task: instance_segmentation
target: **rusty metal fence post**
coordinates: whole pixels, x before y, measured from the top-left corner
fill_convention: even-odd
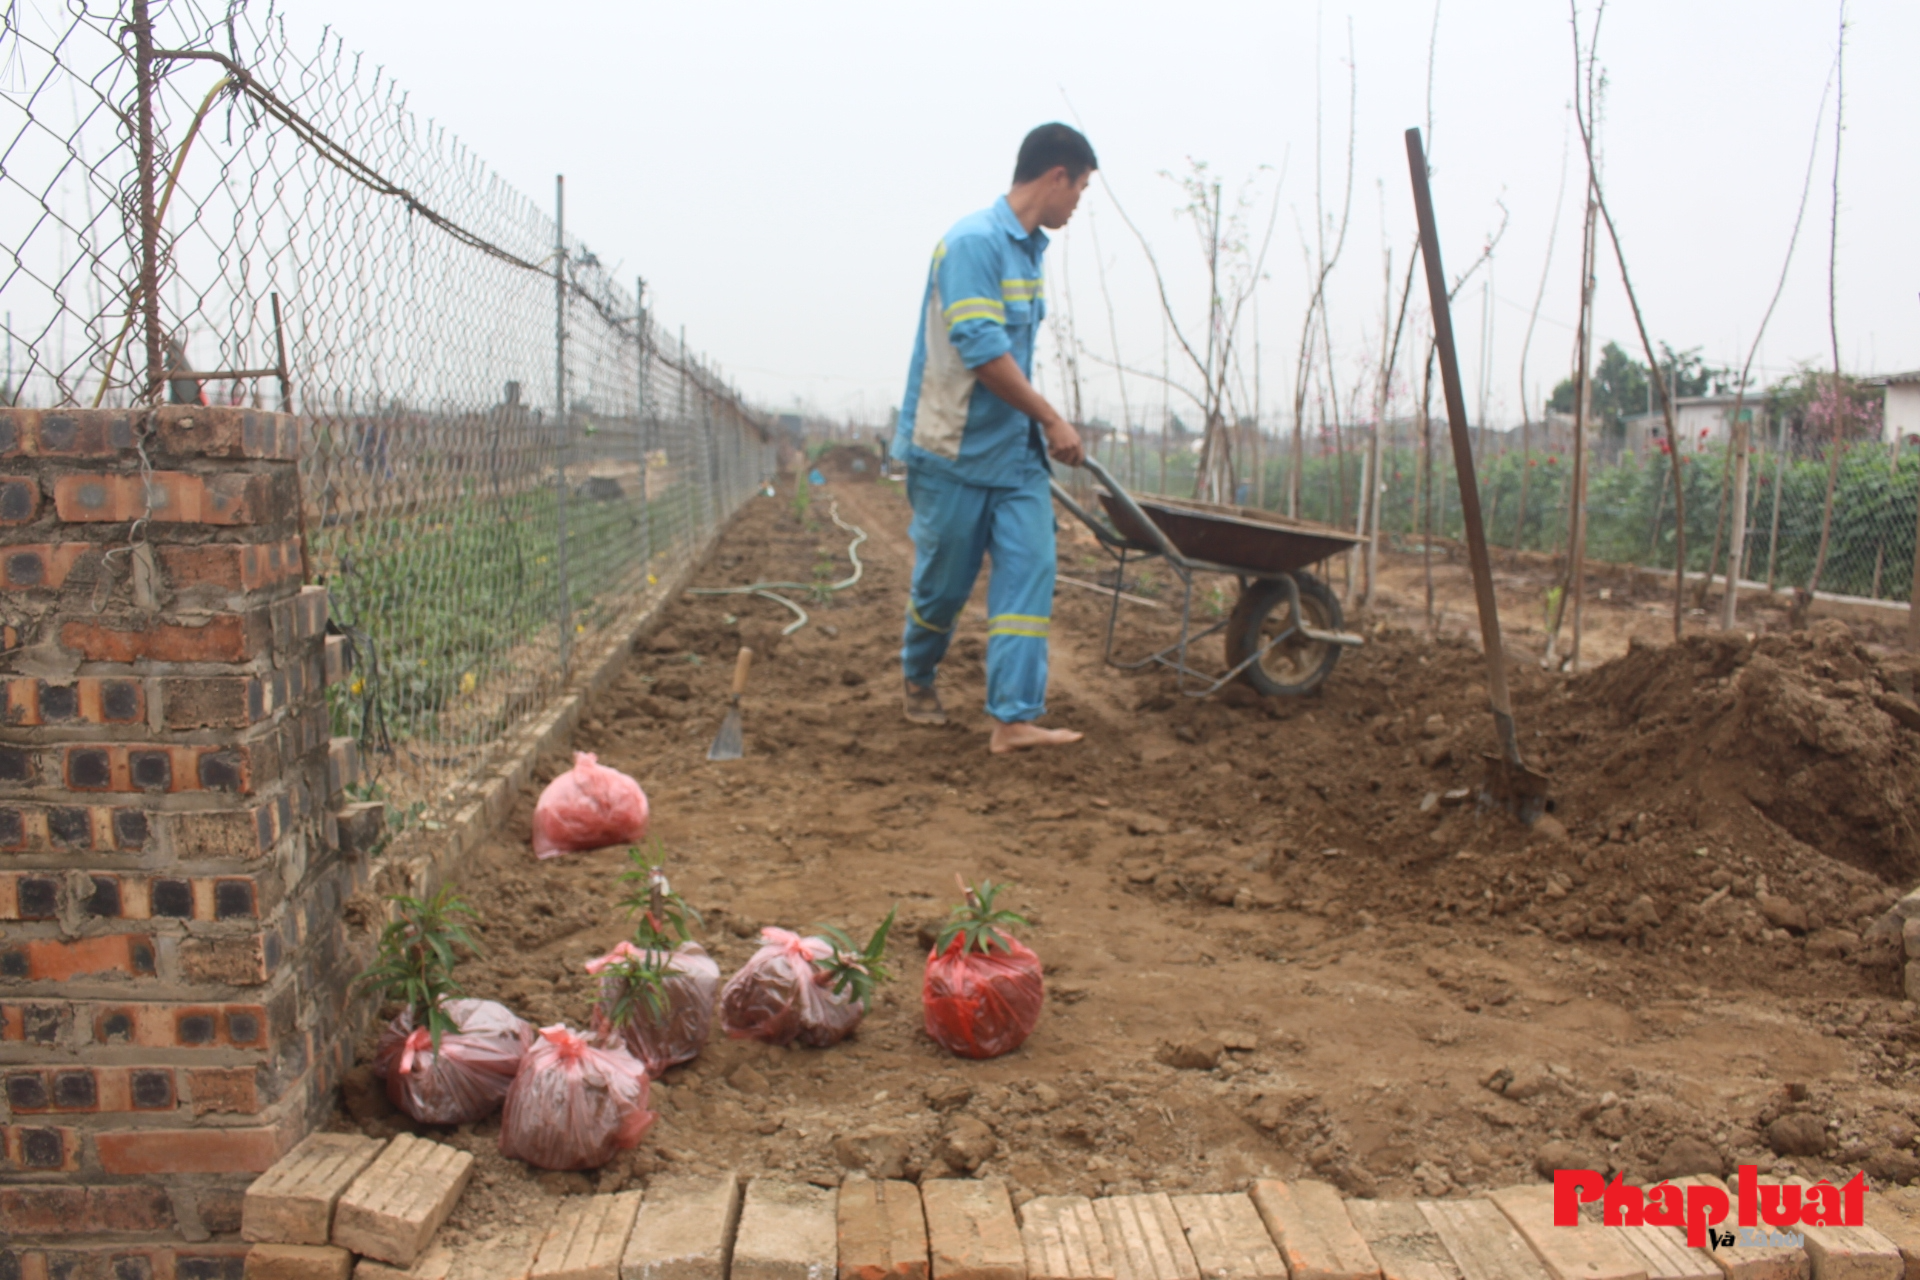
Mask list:
[[[135,43],[136,77],[137,187],[140,252],[139,296],[146,353],[146,374],[142,399],[149,403],[157,402],[161,383],[162,341],[158,287],[159,268],[154,116],[153,35],[148,0],[133,0],[131,28]]]
[[[635,430],[639,456],[639,489],[642,553],[642,565],[650,575],[653,559],[653,537],[649,471],[653,446],[653,433],[650,429],[649,378],[650,361],[648,312],[645,302],[645,279],[636,276],[636,343],[637,389],[635,411]]]

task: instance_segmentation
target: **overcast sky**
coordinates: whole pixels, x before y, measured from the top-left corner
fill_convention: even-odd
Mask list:
[[[1020,137],[1037,122],[1078,118],[1098,150],[1103,177],[1048,257],[1051,305],[1074,304],[1086,412],[1117,415],[1121,390],[1091,357],[1159,368],[1164,326],[1142,251],[1114,211],[1117,196],[1161,259],[1181,324],[1198,328],[1206,302],[1196,237],[1174,215],[1183,198],[1167,176],[1204,160],[1233,194],[1251,182],[1258,233],[1278,183],[1279,217],[1258,298],[1262,401],[1269,417],[1290,406],[1294,359],[1309,287],[1301,249],[1314,224],[1317,109],[1322,197],[1337,217],[1346,165],[1349,24],[1358,102],[1351,226],[1330,297],[1336,385],[1351,386],[1378,357],[1384,252],[1403,270],[1414,227],[1401,131],[1425,122],[1432,3],[975,3],[681,4],[294,0],[281,6],[297,29],[328,23],[408,88],[414,109],[447,125],[513,184],[544,201],[556,172],[568,176],[568,224],[607,261],[648,279],[656,308],[765,406],[882,419],[901,394],[930,249],[952,222],[1005,190]],[[1653,336],[1728,366],[1742,361],[1780,270],[1835,46],[1838,8],[1805,0],[1617,0],[1607,8],[1598,51],[1608,79],[1602,135],[1606,189]],[[1521,343],[1548,249],[1570,120],[1573,65],[1568,9],[1549,0],[1442,0],[1432,81],[1434,192],[1449,271],[1466,266],[1508,209],[1491,276],[1490,421],[1518,421]],[[1841,356],[1856,373],[1920,368],[1920,105],[1913,95],[1920,6],[1911,0],[1852,0],[1846,64],[1837,284]],[[1788,286],[1761,350],[1767,380],[1828,357],[1827,289],[1834,108],[1829,99],[1811,199]],[[1577,307],[1581,161],[1574,149],[1526,381],[1530,398],[1568,373]],[[1478,398],[1484,275],[1463,290],[1456,314],[1470,406]],[[1639,348],[1611,256],[1601,257],[1598,335]],[[1135,418],[1159,414],[1160,388],[1134,377],[1124,387]],[[1045,390],[1062,388],[1056,346],[1047,345]]]

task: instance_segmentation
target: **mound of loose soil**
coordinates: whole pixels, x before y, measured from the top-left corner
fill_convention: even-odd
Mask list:
[[[1919,707],[1911,700],[1912,670],[1904,661],[1886,667],[1855,640],[1845,624],[1827,619],[1802,632],[1754,639],[1730,634],[1691,638],[1674,647],[1635,646],[1627,656],[1574,682],[1572,694],[1619,741],[1597,772],[1614,793],[1664,799],[1686,790],[1712,810],[1749,804],[1808,845],[1874,873],[1908,880],[1920,871],[1920,839],[1916,839],[1915,804],[1920,797]]]
[[[1088,731],[1076,749],[1004,759],[985,753],[983,600],[970,604],[940,678],[954,724],[935,731],[901,719],[896,655],[910,562],[904,498],[891,484],[833,484],[803,518],[783,499],[754,500],[701,574],[700,585],[809,578],[821,557],[843,561],[847,536],[826,521],[827,500],[870,533],[866,576],[778,644],[778,607],[742,597],[684,597],[583,724],[577,743],[647,786],[675,884],[706,916],[700,937],[728,974],[752,955],[759,926],[835,923],[862,935],[896,904],[895,972],[855,1037],[832,1050],[778,1050],[725,1038],[660,1082],[661,1124],[640,1150],[594,1178],[537,1176],[493,1152],[497,1121],[450,1135],[482,1158],[455,1230],[494,1232],[551,1191],[606,1189],[666,1168],[778,1171],[831,1184],[851,1168],[891,1176],[1002,1175],[1019,1195],[1231,1188],[1257,1176],[1323,1175],[1357,1194],[1441,1196],[1521,1180],[1568,1154],[1636,1175],[1741,1161],[1831,1176],[1865,1164],[1881,1179],[1916,1175],[1920,1026],[1899,999],[1898,943],[1868,934],[1914,865],[1912,753],[1901,672],[1836,631],[1647,648],[1572,680],[1517,661],[1511,671],[1527,753],[1555,779],[1553,819],[1530,829],[1473,801],[1490,737],[1480,655],[1387,613],[1349,621],[1368,635],[1315,698],[1266,701],[1239,689],[1192,700],[1161,672],[1122,673],[1101,662],[1106,598],[1064,585],[1055,606],[1050,720]],[[460,969],[468,994],[503,999],[530,1020],[585,1025],[595,988],[581,966],[625,935],[618,849],[535,863],[527,847],[533,799],[565,759],[547,761],[501,832],[472,856],[462,888],[482,912],[485,953]],[[1047,970],[1047,1003],[1036,1032],[1016,1054],[983,1063],[949,1058],[923,1033],[920,968],[959,875],[1009,880]],[[746,758],[720,767],[704,761],[741,640],[762,651],[745,704]],[[1119,622],[1124,657],[1168,644],[1177,614],[1129,604]],[[399,1124],[359,1082],[339,1123],[382,1132]],[[1066,537],[1061,572],[1088,579],[1102,569],[1096,547]],[[1786,1116],[1805,1155],[1771,1135]],[[1231,600],[1211,592],[1196,604],[1203,617]]]

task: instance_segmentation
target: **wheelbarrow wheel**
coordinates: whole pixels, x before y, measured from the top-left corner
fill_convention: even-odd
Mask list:
[[[1340,646],[1293,635],[1274,645],[1241,673],[1239,678],[1265,696],[1301,696],[1315,691],[1330,674],[1340,655]],[[1228,666],[1238,666],[1271,638],[1296,624],[1284,581],[1257,578],[1243,588],[1224,633]],[[1322,631],[1341,631],[1344,618],[1337,598],[1326,585],[1306,572],[1293,574],[1306,625]]]

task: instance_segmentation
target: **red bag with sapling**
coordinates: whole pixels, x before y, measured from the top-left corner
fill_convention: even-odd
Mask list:
[[[994,899],[1007,887],[988,881],[966,891],[966,903],[955,908],[928,958],[923,989],[924,1026],[934,1040],[956,1055],[979,1059],[995,1057],[1019,1048],[1035,1027],[1045,998],[1041,961],[1031,950],[1003,931],[1005,926],[1028,922],[1009,910],[995,910]]]
[[[672,1066],[697,1058],[710,1036],[720,984],[720,968],[698,943],[687,941],[669,950],[647,950],[622,940],[609,953],[584,965],[587,972],[601,977],[600,996],[591,1013],[594,1039],[602,1045],[619,1043],[655,1076]]]
[[[645,837],[649,819],[648,801],[637,781],[620,771],[600,765],[593,753],[576,753],[574,767],[554,779],[543,791],[533,815],[533,849],[540,859],[639,840]]]
[[[603,1045],[620,1043],[656,1077],[667,1068],[697,1057],[710,1036],[720,984],[719,967],[690,936],[689,921],[698,922],[701,917],[670,885],[664,872],[665,846],[656,836],[649,849],[631,848],[628,855],[631,866],[620,879],[635,887],[622,902],[636,919],[634,942],[620,942],[608,953],[584,965],[587,972],[601,977],[599,1001],[593,1007],[591,1024],[595,1041]]]
[[[721,995],[721,1018],[728,1035],[782,1045],[798,1042],[811,1048],[827,1048],[854,1032],[871,1000],[874,987],[889,976],[881,960],[894,915],[892,910],[864,948],[857,947],[844,933],[827,927],[820,930],[826,937],[805,937],[780,928],[763,928],[763,945],[728,982]]]
[[[454,1029],[441,1031],[437,1046],[431,1026],[415,1026],[412,1008],[405,1009],[380,1035],[373,1062],[374,1073],[385,1080],[388,1099],[402,1112],[422,1123],[454,1125],[483,1121],[501,1105],[536,1034],[534,1028],[498,1002],[454,998],[439,1006]]]
[[[472,1123],[486,1118],[501,1104],[534,1037],[533,1029],[503,1006],[491,1001],[451,998],[461,993],[452,975],[460,949],[479,952],[462,919],[473,919],[473,909],[444,889],[432,899],[423,900],[401,895],[390,898],[396,917],[382,929],[376,963],[359,977],[360,986],[402,1003],[404,1008],[380,1036],[372,1065],[394,1105],[417,1121],[438,1124]]]
[[[649,1108],[647,1067],[620,1047],[600,1048],[562,1025],[542,1027],[507,1095],[499,1143],[501,1153],[544,1169],[560,1171],[592,1169],[606,1165],[618,1152],[636,1146],[657,1117]]]

